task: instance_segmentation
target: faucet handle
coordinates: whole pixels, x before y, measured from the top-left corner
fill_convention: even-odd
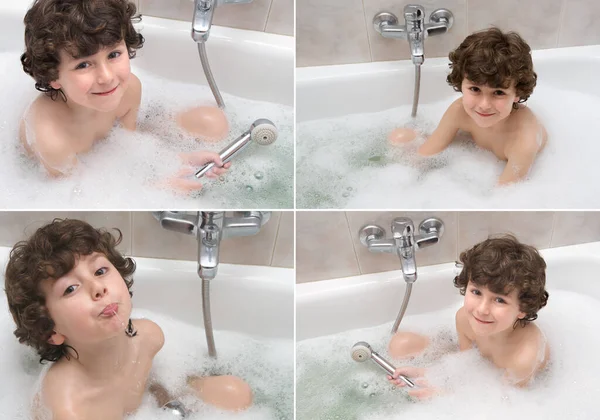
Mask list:
[[[443,34],[449,31],[449,29],[453,26],[454,20],[454,16],[449,10],[441,8],[443,9],[438,9],[432,12],[429,18],[430,23],[425,24],[425,31],[428,36],[433,36]]]
[[[415,243],[418,249],[433,245],[438,243],[444,232],[444,226],[442,221],[436,218],[429,218],[424,220],[420,223],[419,228],[420,235],[415,238]]]
[[[403,11],[406,22],[420,21],[424,20],[425,14],[425,9],[420,5],[409,4],[405,6]]]
[[[409,237],[414,235],[414,225],[413,220],[407,217],[397,217],[392,220],[392,233],[394,238]]]
[[[261,228],[263,226],[270,220],[271,212],[263,211],[239,211],[233,212],[233,216],[229,217],[225,217],[223,225],[223,238],[229,237],[248,236],[257,234]]]
[[[198,222],[198,212],[189,213],[176,211],[157,211],[151,213],[158,221],[161,227],[165,229],[187,234],[192,235],[196,235]]]

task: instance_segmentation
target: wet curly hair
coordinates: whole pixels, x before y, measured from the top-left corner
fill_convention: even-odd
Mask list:
[[[114,236],[106,230],[94,228],[86,222],[72,219],[54,219],[52,222],[38,229],[28,240],[19,242],[11,250],[5,274],[5,289],[9,308],[17,327],[14,333],[20,342],[35,348],[40,356],[40,364],[44,361],[56,361],[63,356],[69,357],[66,344],[56,345],[48,343],[55,325],[45,304],[45,296],[40,285],[43,281],[49,279],[56,280],[70,272],[75,266],[79,256],[85,256],[97,252],[105,255],[122,276],[132,297],[133,274],[136,268],[135,263],[131,258],[122,256],[115,248],[122,240],[121,230],[116,229],[118,236]]]
[[[25,51],[21,57],[22,69],[35,80],[36,89],[47,94],[54,100],[60,94],[66,102],[66,98],[61,89],[53,89],[49,84],[59,78],[60,51],[63,50],[75,58],[80,58],[96,54],[100,48],[113,46],[124,40],[127,47],[130,60],[136,56],[136,50],[142,47],[144,42],[143,36],[135,31],[133,23],[141,20],[141,16],[136,14],[136,5],[128,0],[36,0],[24,17],[25,31]]]
[[[533,69],[533,64],[530,47],[516,32],[503,33],[499,28],[490,28],[470,35],[454,50],[449,55],[451,72],[447,77],[447,81],[457,92],[461,92],[461,87],[464,77],[477,85],[485,85],[495,88],[508,89],[514,82],[516,94],[519,98],[519,103],[523,103],[530,97],[536,84],[537,76]],[[518,105],[514,103],[513,108],[518,110]]]
[[[547,304],[549,295],[545,288],[545,276],[546,263],[535,248],[521,243],[513,235],[504,235],[497,237],[489,238],[467,250],[461,253],[459,259],[463,266],[461,273],[454,278],[454,286],[460,289],[460,293],[464,296],[469,281],[479,286],[484,286],[494,293],[507,294],[516,289],[518,293],[519,307],[521,312],[525,312],[527,316],[514,322],[513,329],[519,324],[523,327],[538,317],[537,312]]]

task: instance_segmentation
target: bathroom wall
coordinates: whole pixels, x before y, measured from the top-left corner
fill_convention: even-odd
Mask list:
[[[213,24],[217,25],[272,33],[290,36],[294,36],[294,0],[254,0],[247,4],[231,4],[219,5],[213,18]],[[144,15],[188,21],[192,21],[194,0],[135,0],[139,10]]]
[[[392,218],[403,216],[411,217],[416,227],[423,219],[434,216],[442,220],[445,228],[440,243],[419,251],[416,256],[419,266],[457,261],[460,252],[496,233],[512,233],[521,241],[541,249],[595,241],[600,241],[600,212],[415,212],[370,212],[356,211],[312,212],[298,211],[296,235],[296,277],[298,283],[395,270],[401,269],[395,254],[373,254],[359,242],[358,231],[366,224],[376,224],[384,228],[389,238]]]
[[[197,243],[194,237],[162,229],[150,212],[128,212],[68,211],[66,212],[0,212],[0,246],[13,246],[17,241],[25,239],[41,226],[55,218],[77,218],[86,221],[95,227],[120,228],[124,238],[119,248],[123,253],[131,256],[186,260],[197,260]],[[294,220],[293,211],[273,212],[269,221],[256,236],[229,238],[222,242],[220,261],[226,263],[271,266],[293,268],[294,264],[293,256]]]
[[[531,0],[527,1],[511,0],[496,1],[482,0],[422,0],[418,2],[404,0],[297,0],[296,8],[297,16],[297,67],[405,59],[410,58],[408,43],[402,40],[385,39],[374,30],[372,23],[373,17],[381,11],[387,11],[396,15],[403,25],[403,9],[406,4],[419,4],[425,7],[427,19],[432,11],[438,8],[447,8],[454,14],[455,22],[449,33],[427,39],[425,43],[425,57],[445,57],[455,47],[470,33],[493,25],[505,30],[517,31],[535,49],[600,44],[600,2],[593,0]]]

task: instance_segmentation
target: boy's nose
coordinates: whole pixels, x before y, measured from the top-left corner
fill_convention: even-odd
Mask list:
[[[111,82],[113,77],[113,73],[108,64],[103,64],[99,66],[98,65],[97,78],[97,83],[101,85],[106,84]]]
[[[96,299],[100,299],[106,295],[107,293],[107,289],[105,285],[99,281],[94,281],[92,287],[92,293],[94,298]]]
[[[487,301],[486,300],[482,300],[482,301],[478,309],[479,309],[479,313],[485,315],[489,314],[489,305]]]

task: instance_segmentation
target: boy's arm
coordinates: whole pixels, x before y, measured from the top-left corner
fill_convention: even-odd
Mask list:
[[[63,140],[64,134],[56,127],[52,123],[46,122],[27,130],[23,129],[23,140],[26,148],[32,151],[45,168],[49,175],[57,177],[70,173],[77,163],[77,157],[68,144]],[[25,139],[25,135],[34,136],[34,139]],[[35,146],[30,146],[30,141]]]
[[[137,118],[140,105],[141,101],[141,82],[134,74],[130,74],[130,85],[126,94],[128,96],[127,101],[131,104],[128,111],[126,113],[121,119],[121,125],[126,129],[132,131],[136,131]]]
[[[537,124],[528,124],[519,134],[515,142],[506,154],[508,161],[498,181],[498,185],[505,185],[520,181],[526,177],[542,145],[538,138],[540,130]]]
[[[464,111],[462,105],[461,99],[458,99],[450,105],[444,114],[440,122],[435,130],[427,140],[419,147],[418,151],[419,155],[428,156],[436,154],[444,150],[454,139],[460,127],[459,123],[461,115]]]
[[[504,376],[504,380],[510,384],[520,387],[526,387],[537,372],[544,368],[549,358],[549,348],[545,344],[543,350],[544,354],[541,358],[539,347],[533,346],[529,347],[520,351],[513,361],[510,367],[506,369]]]
[[[460,351],[464,351],[473,348],[473,343],[468,337],[466,333],[466,324],[465,326],[466,321],[464,318],[464,308],[461,307],[456,314],[456,327],[458,338],[458,342]]]

